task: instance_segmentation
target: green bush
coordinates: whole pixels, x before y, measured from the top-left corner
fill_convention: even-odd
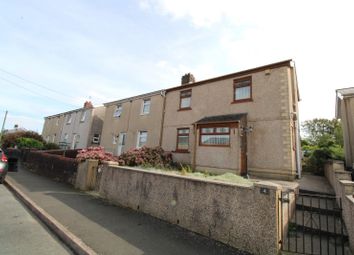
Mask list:
[[[31,131],[16,131],[18,132],[8,133],[4,134],[4,135],[2,138],[2,148],[6,149],[7,148],[15,147],[16,145],[19,146],[17,143],[17,139],[22,138],[31,138],[36,140],[44,144],[44,140],[43,140],[42,136],[35,132]]]
[[[16,144],[20,149],[25,148],[43,149],[44,147],[44,143],[33,138],[31,138],[21,137],[16,140]]]
[[[48,142],[50,143],[45,143],[44,146],[44,150],[56,150],[61,148],[55,143]]]
[[[164,151],[161,147],[157,147],[151,148],[143,146],[145,147],[132,149],[120,155],[117,162],[121,165],[132,166],[145,166],[161,168],[167,167],[172,164],[172,154]]]

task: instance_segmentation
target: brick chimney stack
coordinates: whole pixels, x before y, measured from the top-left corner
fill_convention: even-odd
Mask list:
[[[195,82],[195,78],[193,74],[189,73],[188,73],[184,75],[183,74],[181,81],[181,85],[185,85],[188,84],[193,83]]]
[[[93,108],[93,106],[91,102],[92,101],[85,101],[83,108],[88,108],[86,109]]]

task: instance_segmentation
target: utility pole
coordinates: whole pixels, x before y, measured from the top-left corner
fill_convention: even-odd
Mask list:
[[[0,136],[0,146],[2,143],[2,138],[5,124],[8,112],[7,110],[6,110],[4,118],[2,125]]]

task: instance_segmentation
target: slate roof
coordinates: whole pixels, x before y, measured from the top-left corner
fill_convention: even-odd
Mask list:
[[[230,114],[226,115],[210,116],[205,117],[201,119],[194,123],[197,124],[216,123],[229,122],[233,122],[240,121],[243,117],[247,116],[247,113],[243,113],[239,114]]]

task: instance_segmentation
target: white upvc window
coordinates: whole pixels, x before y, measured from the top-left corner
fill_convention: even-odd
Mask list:
[[[55,141],[56,135],[55,133],[52,137],[52,143],[56,142]]]
[[[93,136],[92,143],[95,144],[99,144],[100,140],[100,134],[94,134]]]
[[[80,122],[84,122],[86,118],[87,112],[85,109],[81,114],[81,117]]]
[[[117,144],[117,136],[113,134],[112,137],[112,144]]]
[[[144,146],[145,144],[146,146],[148,133],[147,131],[140,131],[138,132],[137,143],[137,148],[140,148]]]
[[[149,114],[150,112],[151,99],[144,99],[143,102],[141,112],[142,115]]]
[[[117,105],[113,115],[113,117],[118,118],[121,116],[122,112],[122,105]]]
[[[45,142],[49,142],[50,138],[50,136],[48,135],[45,140],[47,141]]]
[[[72,122],[72,114],[68,114],[66,117],[66,123],[69,124]]]
[[[64,142],[67,143],[68,141],[68,134],[66,132],[64,135]]]

